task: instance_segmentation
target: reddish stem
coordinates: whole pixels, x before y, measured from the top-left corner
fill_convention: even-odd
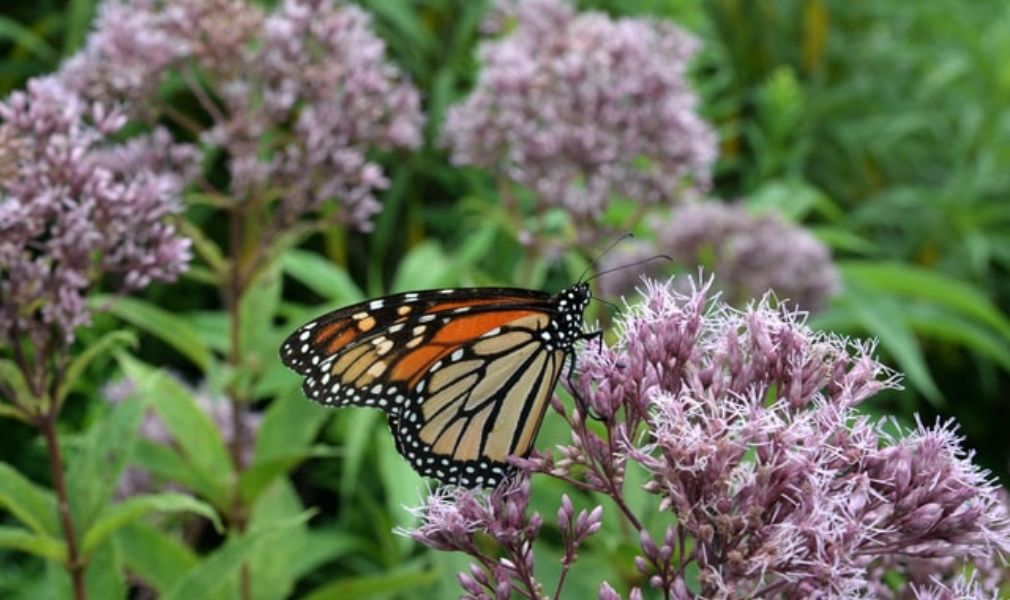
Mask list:
[[[71,578],[76,600],[85,600],[87,596],[84,577],[85,571],[85,563],[79,552],[70,509],[69,499],[66,486],[63,462],[57,437],[55,424],[56,416],[55,410],[50,410],[38,419],[37,424],[46,441],[49,455],[51,472],[58,503],[58,512],[67,546],[68,556],[67,568]]]

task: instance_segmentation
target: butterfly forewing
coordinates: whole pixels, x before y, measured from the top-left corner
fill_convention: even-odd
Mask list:
[[[304,391],[312,400],[332,406],[355,405],[377,407],[387,412],[398,449],[420,473],[463,485],[494,485],[508,469],[506,458],[510,455],[524,456],[530,449],[567,356],[576,340],[582,337],[581,320],[589,289],[579,284],[553,297],[540,291],[505,288],[469,288],[406,293],[361,303],[323,316],[296,330],[280,348],[283,363],[305,376]]]

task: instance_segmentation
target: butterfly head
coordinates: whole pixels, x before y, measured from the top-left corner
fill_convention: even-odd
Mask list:
[[[554,303],[556,307],[556,315],[551,324],[555,337],[553,345],[562,350],[570,350],[576,341],[583,338],[583,315],[591,297],[590,285],[581,281],[563,290],[554,297]]]

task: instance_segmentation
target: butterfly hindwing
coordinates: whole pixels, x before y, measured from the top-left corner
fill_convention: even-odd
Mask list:
[[[522,318],[494,330],[472,343],[457,349],[444,361],[434,364],[415,390],[414,401],[406,404],[395,433],[400,451],[422,474],[465,485],[494,485],[509,468],[506,460],[509,455],[525,456],[532,445],[564,362],[565,351],[547,349],[540,336],[549,328],[550,319],[543,314]]]

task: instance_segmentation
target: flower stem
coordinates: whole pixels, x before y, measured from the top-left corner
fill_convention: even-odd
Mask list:
[[[241,301],[245,290],[243,270],[243,222],[245,215],[240,205],[230,211],[229,219],[230,257],[231,261],[229,277],[226,284],[225,296],[230,322],[230,341],[227,362],[236,373],[242,367],[241,312]],[[232,423],[232,440],[229,448],[237,479],[244,469],[242,457],[246,434],[242,416],[244,401],[239,385],[232,383],[227,390],[230,402]],[[233,503],[229,517],[239,535],[244,535],[248,524],[247,510],[237,486],[233,493]],[[244,561],[240,570],[240,599],[251,600],[251,573],[249,563]]]
[[[52,477],[57,499],[58,513],[66,542],[68,555],[67,568],[73,585],[74,597],[78,600],[85,600],[87,597],[84,577],[86,564],[79,553],[74,529],[65,479],[65,472],[56,432],[56,410],[50,410],[38,419],[37,424],[46,441],[50,463]]]

